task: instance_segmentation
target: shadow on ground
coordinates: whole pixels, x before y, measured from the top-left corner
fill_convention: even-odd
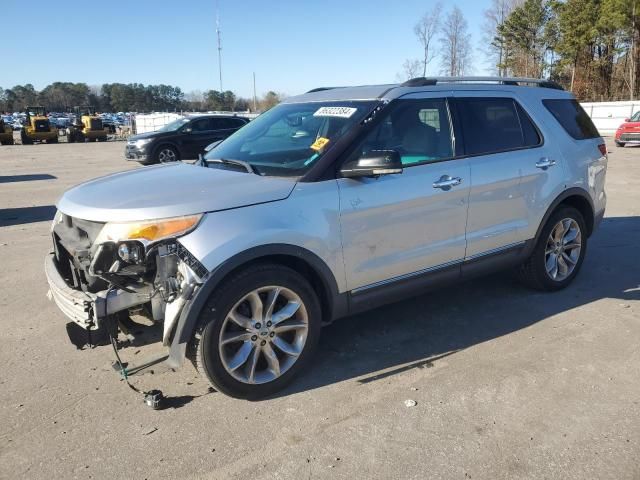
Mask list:
[[[544,293],[530,290],[516,282],[508,272],[425,294],[420,297],[379,308],[366,313],[342,319],[323,329],[319,350],[312,364],[292,385],[276,396],[284,396],[355,378],[362,384],[374,382],[416,368],[430,368],[442,358],[480,343],[512,333],[560,313],[606,298],[615,298],[621,303],[640,299],[640,256],[637,249],[640,244],[640,217],[606,218],[599,229],[590,240],[583,268],[573,284],[565,290],[554,293]]]
[[[46,206],[41,206],[14,208],[6,208],[0,209],[0,227],[26,224],[44,221],[49,221],[53,219],[57,208],[53,205],[44,205]]]
[[[58,177],[48,174],[26,174],[24,175],[18,175],[0,176],[0,184],[5,183],[25,182],[30,181],[35,181],[56,179]]]

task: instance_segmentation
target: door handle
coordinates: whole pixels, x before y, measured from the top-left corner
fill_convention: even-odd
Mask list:
[[[462,179],[459,177],[452,177],[448,175],[442,175],[440,179],[433,183],[433,188],[446,189],[456,186],[462,183]]]
[[[546,169],[555,165],[556,165],[556,161],[548,158],[547,157],[543,157],[537,162],[535,166],[538,168],[542,169]]]

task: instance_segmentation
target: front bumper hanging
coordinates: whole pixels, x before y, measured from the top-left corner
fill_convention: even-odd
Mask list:
[[[150,301],[152,288],[149,284],[130,288],[136,292],[132,293],[119,289],[106,290],[96,293],[92,293],[74,289],[68,286],[56,267],[54,253],[49,253],[45,259],[45,272],[49,286],[48,296],[69,319],[86,330],[97,330],[100,326],[105,317]]]

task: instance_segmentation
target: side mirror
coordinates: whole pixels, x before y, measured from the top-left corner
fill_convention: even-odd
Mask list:
[[[625,123],[630,122],[630,118],[625,118],[624,121]]]
[[[400,156],[398,152],[394,150],[373,150],[352,161],[343,165],[340,172],[343,177],[351,178],[375,176],[402,173],[403,168]]]

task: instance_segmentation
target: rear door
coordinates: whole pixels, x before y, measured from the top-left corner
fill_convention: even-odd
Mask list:
[[[529,239],[530,203],[536,201],[535,195],[561,185],[563,177],[562,167],[556,160],[556,151],[551,145],[547,144],[527,113],[510,91],[494,91],[455,91],[456,119],[464,141],[464,151],[469,160],[470,176],[469,212],[466,233],[467,242],[466,259],[472,259],[515,246]]]
[[[397,100],[347,159],[349,161],[371,150],[397,150],[400,154],[405,169],[401,174],[353,179],[339,178],[341,230],[348,288],[356,295],[382,285],[411,280],[429,273],[444,270],[456,278],[459,274],[459,265],[465,254],[465,230],[469,184],[469,160],[455,158],[453,140],[447,101],[441,94],[421,93]]]

